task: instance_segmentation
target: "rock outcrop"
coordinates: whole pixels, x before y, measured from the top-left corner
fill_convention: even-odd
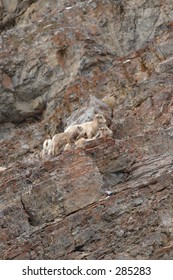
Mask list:
[[[173,179],[173,110],[172,84],[173,36],[173,1],[131,1],[91,0],[77,1],[73,0],[49,1],[45,0],[31,1],[10,1],[0,0],[0,168],[0,259],[173,259],[173,211],[172,207],[173,201],[172,185]],[[63,131],[69,125],[92,120],[95,113],[103,113],[109,127],[113,132],[113,136],[94,139],[87,141],[84,147],[64,152],[57,156],[49,156],[41,160],[40,153],[44,140]]]

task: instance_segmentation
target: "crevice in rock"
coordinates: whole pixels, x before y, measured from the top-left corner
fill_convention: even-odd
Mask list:
[[[84,244],[75,246],[74,250],[72,251],[74,252],[78,251],[83,252],[84,251],[83,248],[85,244],[84,242]]]
[[[33,216],[31,214],[26,208],[24,203],[22,199],[22,196],[20,200],[21,202],[21,204],[25,213],[26,213],[26,215],[28,222],[30,225],[30,226],[34,226],[35,225],[34,222]]]

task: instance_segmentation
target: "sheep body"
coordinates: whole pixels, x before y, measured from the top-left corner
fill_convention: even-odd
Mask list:
[[[52,153],[52,140],[50,139],[46,139],[43,144],[43,148],[40,154],[40,155],[42,158],[46,155],[51,155]]]
[[[66,132],[75,131],[77,127],[78,126],[80,126],[82,129],[82,133],[81,131],[80,137],[85,136],[85,135],[90,139],[95,136],[99,128],[100,127],[105,125],[106,123],[106,121],[104,117],[100,114],[96,114],[94,117],[93,121],[83,123],[79,125],[75,125],[69,127],[64,131]]]
[[[74,142],[76,139],[80,134],[82,130],[78,125],[77,128],[72,131],[65,131],[65,132],[54,135],[52,139],[52,153],[53,155],[58,154],[62,151],[63,147],[67,145],[68,143],[71,146]],[[68,145],[66,148],[66,150],[68,146],[69,147]]]
[[[102,126],[104,127],[100,127],[98,132],[95,138],[100,138],[110,136],[112,137],[113,135],[112,129],[111,131],[107,126]]]

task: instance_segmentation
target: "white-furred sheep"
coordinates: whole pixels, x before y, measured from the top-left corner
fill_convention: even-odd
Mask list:
[[[53,155],[61,153],[61,152],[66,144],[72,145],[79,136],[80,138],[81,131],[82,131],[81,127],[77,126],[74,130],[70,131],[65,131],[65,132],[54,135],[52,139],[52,153]]]
[[[50,139],[46,139],[43,144],[43,150],[41,151],[40,156],[43,157],[46,155],[51,155],[52,153],[52,149],[53,145],[52,144],[52,140]]]
[[[66,132],[75,131],[79,125],[81,128],[82,128],[82,130],[79,138],[86,135],[88,139],[89,138],[90,139],[95,136],[98,131],[99,128],[103,126],[105,126],[106,122],[105,118],[100,114],[96,114],[94,117],[93,121],[82,123],[83,124],[78,125],[74,125],[69,127],[64,131]]]
[[[112,130],[111,130],[106,126],[102,126],[104,127],[100,127],[98,133],[97,133],[95,138],[100,138],[110,136],[112,137],[113,133]]]

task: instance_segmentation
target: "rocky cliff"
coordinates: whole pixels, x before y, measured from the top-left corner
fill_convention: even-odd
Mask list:
[[[76,1],[18,0],[14,1],[0,0],[0,228],[0,259],[173,259],[173,94],[173,4],[171,0],[120,0],[86,0]],[[64,152],[59,155],[40,159],[40,153],[44,140],[63,131],[67,125],[79,121],[92,119],[94,113],[103,109],[109,128],[114,132],[112,137],[91,140],[82,148]]]

